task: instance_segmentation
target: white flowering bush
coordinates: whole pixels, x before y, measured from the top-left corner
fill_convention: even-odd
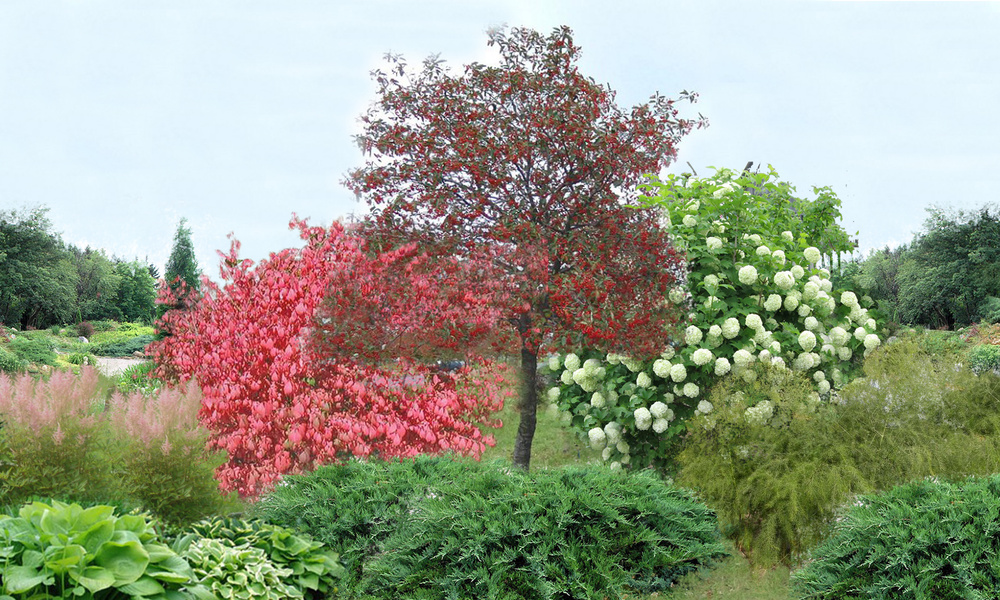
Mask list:
[[[877,316],[868,297],[845,289],[834,289],[829,269],[837,255],[854,248],[838,222],[840,202],[828,188],[817,188],[815,200],[793,197],[791,186],[777,180],[776,173],[738,175],[730,170],[722,170],[705,179],[671,176],[666,182],[654,181],[645,186],[644,205],[660,209],[674,245],[686,254],[688,272],[685,286],[676,288],[666,298],[689,316],[680,326],[675,340],[659,357],[643,362],[618,355],[584,351],[567,357],[561,368],[550,369],[559,389],[555,403],[567,422],[582,435],[615,422],[627,453],[607,440],[603,448],[605,460],[623,465],[670,467],[677,437],[687,429],[685,423],[696,414],[706,415],[706,393],[720,377],[737,377],[751,383],[756,377],[754,365],[762,360],[777,368],[799,370],[823,397],[850,380],[861,360],[880,345]],[[596,408],[590,398],[597,390],[607,399],[614,391],[616,399]],[[655,402],[670,408],[669,417],[658,417],[651,411]],[[602,369],[601,378],[577,373],[593,363],[592,373]],[[768,412],[760,408],[760,419]]]

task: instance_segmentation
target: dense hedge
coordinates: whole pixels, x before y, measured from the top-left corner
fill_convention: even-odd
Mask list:
[[[971,478],[957,483],[941,482],[930,479],[899,486],[885,493],[861,497],[843,513],[829,538],[811,552],[811,562],[791,576],[797,599],[955,599],[1000,597],[1000,475],[986,478]]]
[[[580,467],[524,473],[503,461],[484,462],[422,457],[401,462],[355,461],[321,468],[308,476],[293,476],[256,506],[256,515],[270,522],[307,532],[339,553],[347,571],[342,587],[347,598],[621,598],[625,592],[665,590],[681,575],[724,555],[712,512],[685,492],[669,486],[649,471],[630,475]]]

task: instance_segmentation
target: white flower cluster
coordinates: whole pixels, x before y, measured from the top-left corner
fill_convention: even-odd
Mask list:
[[[765,400],[753,406],[749,407],[745,410],[745,417],[748,423],[760,426],[764,425],[773,417],[774,407],[769,400]]]

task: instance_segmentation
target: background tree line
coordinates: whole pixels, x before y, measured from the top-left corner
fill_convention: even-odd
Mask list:
[[[89,320],[107,319],[151,324],[157,315],[156,308],[158,269],[145,261],[108,257],[102,249],[81,248],[64,242],[59,234],[54,232],[45,207],[0,211],[0,323],[21,328],[40,328]],[[181,221],[171,260],[182,265],[193,274],[187,277],[196,280],[197,269],[190,240],[190,232]],[[175,259],[179,247],[177,238],[183,238],[180,250],[191,255]]]
[[[922,229],[909,244],[871,252],[867,257],[845,264],[841,276],[866,289],[886,318],[897,323],[951,329],[983,321],[1000,323],[1000,211],[994,204],[973,211],[928,209],[929,216]]]

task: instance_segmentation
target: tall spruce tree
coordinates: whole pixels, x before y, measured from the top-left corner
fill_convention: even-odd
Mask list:
[[[187,220],[183,217],[179,223],[175,234],[172,250],[166,265],[164,277],[166,284],[172,291],[175,301],[170,304],[161,304],[158,313],[160,317],[168,310],[183,308],[200,293],[200,273],[195,256],[190,229],[187,225]]]

